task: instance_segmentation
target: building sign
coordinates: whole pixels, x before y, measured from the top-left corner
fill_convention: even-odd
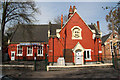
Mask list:
[[[41,45],[41,43],[20,43],[20,45]]]
[[[57,60],[57,65],[60,66],[65,66],[65,62],[64,57],[59,57]]]

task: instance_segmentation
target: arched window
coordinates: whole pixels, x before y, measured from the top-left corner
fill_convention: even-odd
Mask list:
[[[72,33],[72,39],[82,39],[81,32],[82,30],[79,26],[75,26],[71,29]]]

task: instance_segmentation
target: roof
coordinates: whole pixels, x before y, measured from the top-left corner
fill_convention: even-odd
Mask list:
[[[102,44],[104,44],[107,39],[108,39],[111,34],[110,32],[109,34],[108,34],[104,36],[103,36],[101,40],[102,40]]]
[[[96,26],[92,24],[91,25],[87,25],[84,21],[85,20],[82,20],[88,27],[90,30],[95,30],[96,34],[99,35],[100,35],[98,30]],[[66,25],[74,15],[76,13],[78,14],[80,18],[81,18],[79,14],[76,12],[74,12],[73,14],[66,22],[63,26],[63,29]]]
[[[89,26],[91,30],[95,30],[96,34],[99,35],[99,32],[96,26],[92,24],[91,25],[87,25]]]
[[[48,42],[48,25],[20,25],[18,26],[17,27],[15,33],[12,35],[11,42]]]
[[[61,29],[61,25],[57,24],[50,24],[50,35],[56,35],[56,29]]]

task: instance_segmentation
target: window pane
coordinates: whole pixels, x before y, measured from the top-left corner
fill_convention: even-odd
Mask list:
[[[40,54],[42,54],[42,46],[40,46]]]
[[[18,54],[22,54],[22,46],[18,46]]]
[[[84,51],[84,57],[86,60],[86,51]]]
[[[42,48],[41,50],[41,55],[42,53]]]
[[[18,54],[22,54],[22,50],[18,50]]]
[[[38,54],[43,54],[43,50],[42,46],[39,46],[38,49]]]
[[[32,46],[28,47],[28,54],[32,54],[32,47],[30,47]]]
[[[40,54],[40,49],[38,49],[38,54]]]
[[[87,51],[87,58],[90,58],[89,55],[90,57],[89,52],[89,51]]]

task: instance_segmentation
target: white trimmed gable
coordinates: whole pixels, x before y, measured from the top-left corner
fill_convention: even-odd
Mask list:
[[[76,12],[75,11],[72,15],[66,22],[63,26],[61,30],[63,30],[63,29],[66,25],[71,19],[75,14],[76,13],[77,13],[78,15],[85,24],[89,29],[92,33],[93,33],[91,29],[90,28],[86,23],[81,17],[77,12]],[[60,30],[60,32],[61,32],[61,31]]]
[[[84,52],[84,49],[80,43],[78,42],[74,48],[72,49],[75,54],[75,51],[79,49],[83,52]]]

